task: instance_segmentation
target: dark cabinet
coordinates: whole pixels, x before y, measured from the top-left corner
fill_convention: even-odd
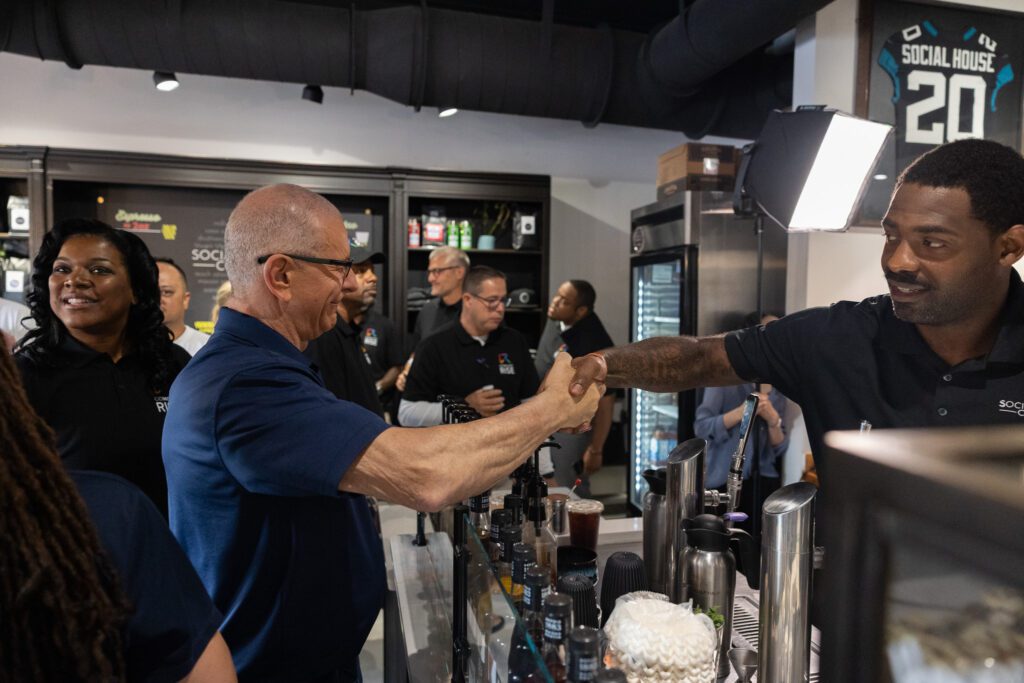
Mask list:
[[[45,148],[13,147],[0,147],[0,294],[9,299],[22,302],[27,288],[30,268],[29,257],[34,253],[45,230],[45,206],[44,173]]]
[[[506,320],[536,346],[543,325],[548,296],[548,248],[550,236],[550,177],[533,175],[433,172],[410,169],[324,166],[61,149],[0,147],[0,194],[30,197],[32,225],[27,242],[33,256],[44,233],[55,221],[74,216],[94,217],[138,233],[156,256],[169,256],[186,269],[193,298],[187,319],[190,325],[208,320],[216,289],[226,278],[223,268],[223,230],[232,207],[251,189],[273,183],[295,183],[324,195],[341,210],[351,237],[387,254],[387,262],[378,269],[380,279],[378,307],[393,319],[403,332],[411,331],[417,313],[407,306],[407,293],[411,287],[425,287],[429,248],[408,248],[408,219],[440,206],[451,218],[473,222],[475,248],[467,250],[473,263],[487,264],[508,274],[509,290],[528,290],[533,297],[509,309]],[[511,215],[533,216],[534,231],[517,250],[513,248]],[[495,230],[495,249],[475,249],[480,232],[491,227]],[[504,207],[511,218],[502,225],[494,225],[499,207]]]

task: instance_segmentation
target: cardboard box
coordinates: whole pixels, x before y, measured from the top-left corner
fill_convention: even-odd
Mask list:
[[[741,151],[737,148],[729,146],[694,143],[685,143],[658,156],[657,197],[659,201],[682,191],[689,190],[707,190],[732,191],[734,183]]]

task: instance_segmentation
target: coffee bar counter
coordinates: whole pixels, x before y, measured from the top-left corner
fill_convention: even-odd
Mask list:
[[[452,680],[452,620],[453,548],[449,535],[438,532],[429,532],[426,546],[415,546],[413,533],[393,536],[387,546],[389,582],[397,606],[390,615],[392,623],[386,624],[386,650],[390,653],[402,652],[406,666],[404,671],[393,662],[385,674],[388,682],[410,680],[414,683],[446,683]],[[480,661],[471,661],[467,680],[505,681],[514,620],[510,606],[497,595],[491,595],[490,607],[500,625],[488,642],[489,655],[476,657]],[[601,518],[597,550],[599,574],[596,594],[600,596],[600,578],[609,556],[620,551],[642,554],[643,538],[643,518]],[[733,646],[756,649],[758,645],[758,591],[751,589],[739,574],[734,605]],[[812,629],[810,681],[818,681],[819,637],[817,629]],[[470,642],[481,638],[471,604],[469,610]],[[568,533],[558,536],[559,545],[569,544]],[[726,681],[740,681],[735,672],[731,672]]]

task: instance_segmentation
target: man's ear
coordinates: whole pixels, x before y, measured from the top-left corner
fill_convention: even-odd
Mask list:
[[[293,265],[289,258],[281,254],[274,254],[262,265],[262,274],[264,283],[270,293],[275,297],[284,301],[290,300],[292,295],[291,288],[291,276],[293,272]]]
[[[191,296],[190,292],[186,291],[184,295],[183,301],[184,303],[184,310],[188,310],[190,303]]]
[[[1011,266],[1018,261],[1024,256],[1024,224],[1018,224],[1011,227],[998,238],[1000,253],[1000,265]]]

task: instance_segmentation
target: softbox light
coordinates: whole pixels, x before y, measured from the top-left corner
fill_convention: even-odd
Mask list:
[[[892,126],[869,121],[819,106],[804,106],[792,112],[772,111],[757,141],[745,147],[734,193],[734,209],[738,215],[764,214],[790,232],[847,230],[851,223]]]

